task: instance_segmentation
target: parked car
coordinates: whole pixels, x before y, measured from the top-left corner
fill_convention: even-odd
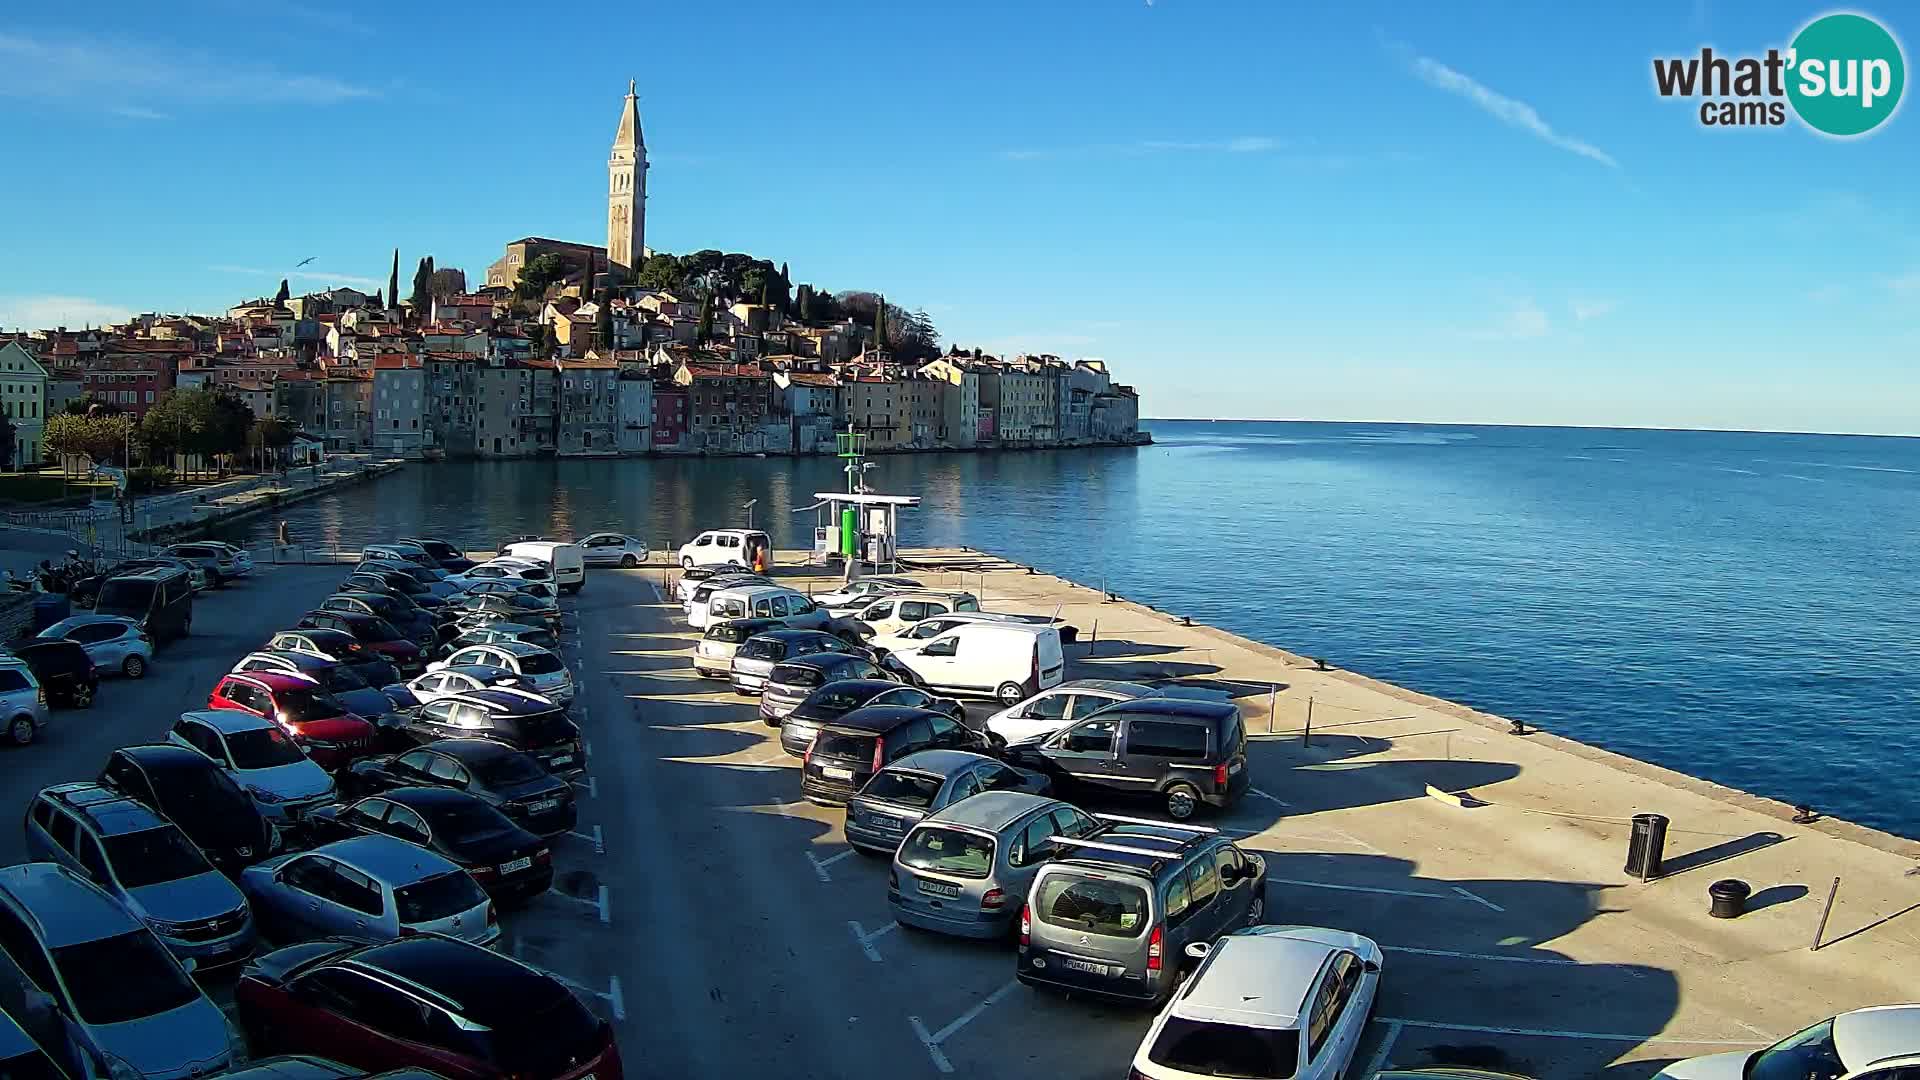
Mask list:
[[[336,783],[321,766],[311,760],[279,725],[251,713],[230,709],[183,712],[169,733],[169,742],[195,750],[226,771],[236,784],[246,791],[264,815],[278,827],[292,826],[311,808],[333,800]]]
[[[839,609],[857,606],[864,600],[875,598],[884,593],[907,589],[918,589],[924,587],[918,579],[893,575],[876,575],[856,579],[832,591],[815,594],[812,598],[820,606],[830,609]]]
[[[830,616],[801,593],[780,585],[731,585],[711,592],[704,607],[696,604],[688,619],[690,627],[702,629],[712,621],[742,618],[774,618],[790,628],[824,630],[831,622]]]
[[[535,757],[499,742],[482,739],[446,739],[390,756],[360,760],[353,765],[349,775],[349,789],[356,793],[377,793],[401,786],[427,786],[456,788],[476,795],[534,834],[549,837],[573,828],[578,815],[570,784],[547,773]]]
[[[477,565],[464,572],[449,575],[445,580],[459,590],[466,591],[479,584],[505,582],[522,582],[530,584],[548,584],[552,580],[550,571],[545,567],[530,561],[498,559]]]
[[[493,644],[503,642],[522,642],[551,650],[558,645],[557,637],[550,628],[506,621],[499,621],[460,630],[442,646],[450,653],[472,645]]]
[[[824,631],[782,628],[759,633],[737,646],[731,662],[731,685],[737,693],[752,695],[760,693],[766,683],[768,675],[776,665],[785,661],[823,652],[851,653],[855,649],[843,639]]]
[[[515,672],[525,688],[563,705],[570,703],[575,693],[572,673],[557,655],[542,647],[522,642],[500,642],[492,644],[468,646],[450,654],[446,660],[429,665],[429,672],[455,667],[474,665],[500,668]]]
[[[221,1071],[243,1056],[244,1048],[219,1009],[190,977],[180,961],[121,903],[68,868],[52,863],[26,863],[0,869],[0,961],[0,1006],[15,1017],[57,1009],[64,1029],[100,1076],[135,1076],[153,1080],[189,1080]]]
[[[980,610],[977,598],[972,593],[926,590],[907,590],[887,593],[858,610],[852,617],[863,637],[870,639],[882,635],[891,635],[927,617],[957,612],[974,612]]]
[[[391,715],[397,706],[385,690],[371,686],[352,665],[303,652],[266,650],[248,653],[232,669],[234,674],[265,673],[297,674],[307,677],[331,694],[350,712],[372,723],[379,733],[392,727]]]
[[[35,1013],[24,1010],[18,1020],[5,1009],[0,1009],[0,1076],[22,1080],[64,1080],[89,1076],[92,1071],[66,1036],[63,1023],[50,1004],[52,999],[43,995],[43,1000],[49,1003]],[[4,985],[0,985],[0,1000],[5,997]]]
[[[245,869],[240,881],[267,937],[283,943],[328,935],[380,941],[421,933],[445,934],[481,945],[489,945],[500,937],[496,908],[475,880],[458,866],[423,846],[376,832],[336,841],[303,852],[279,855]]]
[[[731,564],[749,568],[753,561],[750,552],[756,546],[771,552],[771,539],[765,532],[735,529],[704,531],[677,550],[677,560],[683,569],[720,564]]]
[[[1064,677],[1064,656],[1057,627],[1006,623],[965,623],[939,636],[889,653],[935,687],[948,692],[997,698],[1008,707],[1042,690],[1058,685]]]
[[[1012,764],[1046,773],[1064,797],[1091,800],[1153,799],[1175,821],[1187,820],[1203,806],[1221,810],[1236,803],[1250,785],[1245,750],[1244,724],[1238,708],[1230,702],[1149,697],[1120,702],[1052,735],[1007,746],[1004,757]]]
[[[250,1059],[244,1067],[230,1069],[219,1074],[220,1080],[355,1080],[365,1075],[361,1070],[322,1057],[307,1055],[277,1055],[263,1058]],[[404,1078],[398,1075],[390,1075],[385,1080],[425,1080],[424,1077]]]
[[[629,569],[635,568],[648,559],[649,552],[644,541],[626,534],[611,532],[602,532],[589,535],[580,542],[585,564],[590,567],[617,567]]]
[[[707,626],[695,651],[692,663],[695,672],[701,676],[711,678],[730,678],[732,660],[741,644],[758,634],[785,627],[781,620],[770,619],[737,619],[718,621]]]
[[[549,697],[510,687],[492,687],[445,695],[405,713],[404,734],[419,744],[445,739],[479,738],[497,741],[533,755],[550,774],[568,778],[585,774],[588,761],[578,726],[566,716],[564,708]]]
[[[26,664],[33,673],[43,691],[47,704],[57,707],[86,708],[92,706],[99,680],[92,659],[83,647],[68,639],[37,640],[15,647],[13,656]]]
[[[704,608],[712,593],[726,588],[756,585],[773,585],[771,578],[745,571],[728,570],[694,581],[688,586],[687,580],[683,578],[681,583],[684,593],[682,600],[682,612],[690,619],[695,608]]]
[[[1104,679],[1081,679],[1064,682],[991,715],[985,722],[985,729],[1002,745],[1049,735],[1114,703],[1153,696],[1157,690],[1144,684]]]
[[[0,656],[0,716],[5,718],[7,739],[16,746],[24,746],[31,743],[50,718],[45,691],[31,667],[18,657]]]
[[[550,844],[521,827],[485,801],[467,792],[440,787],[401,787],[345,804],[319,808],[308,819],[309,836],[321,844],[362,835],[380,834],[429,849],[464,870],[496,900],[523,900],[549,890],[554,874]]]
[[[434,558],[441,568],[450,572],[458,572],[472,566],[472,562],[457,545],[443,539],[424,537],[403,537],[401,541],[418,547]]]
[[[416,544],[401,541],[363,546],[360,558],[362,562],[377,559],[389,559],[413,564],[432,571],[441,572],[438,561],[422,547]]]
[[[165,554],[196,564],[205,571],[211,587],[218,588],[228,581],[250,575],[253,570],[251,555],[227,545],[201,542],[191,542],[172,545],[163,550]]]
[[[1350,1073],[1376,997],[1383,964],[1382,949],[1366,937],[1341,931],[1295,926],[1257,926],[1225,934],[1212,943],[1195,942],[1185,946],[1186,959],[1199,965],[1154,1019],[1133,1058],[1131,1075],[1150,1080],[1182,1080],[1194,1076],[1279,1076],[1310,1080],[1339,1080]]]
[[[360,593],[370,592],[391,595],[408,601],[432,615],[435,610],[446,605],[446,598],[435,594],[409,576],[395,572],[371,569],[352,573],[342,580],[338,591]]]
[[[422,609],[400,596],[368,592],[364,593],[336,593],[321,601],[320,610],[351,616],[361,616],[383,620],[397,629],[406,639],[422,649],[433,647],[439,641],[435,620]]]
[[[115,576],[129,576],[155,569],[183,571],[187,576],[192,591],[202,591],[210,585],[204,569],[186,560],[160,555],[123,560],[110,566],[101,573],[75,581],[70,586],[68,595],[74,607],[82,609],[94,609],[103,583]]]
[[[921,820],[978,793],[1007,790],[1044,794],[1052,785],[1043,775],[1016,770],[985,755],[945,749],[916,751],[879,770],[847,803],[844,833],[849,846],[868,854],[892,854],[908,831]]]
[[[297,629],[327,629],[345,632],[366,647],[381,654],[405,677],[424,671],[425,661],[423,649],[385,619],[369,615],[320,610],[305,613],[296,625]]]
[[[25,846],[32,859],[65,865],[114,897],[144,922],[176,956],[206,967],[242,961],[252,952],[255,930],[245,899],[230,879],[220,874],[183,831],[148,806],[99,783],[73,782],[43,788],[29,803],[25,824]]]
[[[1920,1004],[1901,1004],[1867,1007],[1825,1019],[1762,1050],[1729,1052],[1677,1061],[1662,1068],[1655,1080],[1801,1080],[1832,1077],[1844,1080],[1903,1080],[1920,1060]]]
[[[887,680],[883,671],[868,658],[850,653],[817,653],[777,664],[766,676],[758,712],[762,720],[770,726],[778,725],[816,690],[830,683],[848,680]]]
[[[334,769],[375,750],[376,732],[373,723],[354,713],[312,677],[294,672],[256,671],[223,675],[208,697],[208,710],[239,710],[270,720],[284,729],[301,751],[324,768]]]
[[[191,633],[194,587],[186,570],[164,567],[154,567],[107,578],[101,585],[94,607],[96,614],[122,617],[132,621],[156,641],[167,641]]]
[[[558,611],[557,590],[550,582],[510,578],[495,581],[480,581],[468,585],[462,592],[471,595],[487,595],[524,596],[540,602],[543,609],[549,611]]]
[[[929,709],[946,713],[957,722],[964,722],[960,705],[951,699],[934,697],[921,689],[880,678],[836,679],[809,693],[779,721],[781,747],[794,756],[803,754],[820,727],[854,710],[872,705]],[[782,677],[793,678],[792,674],[782,673]]]
[[[878,652],[890,652],[897,649],[914,647],[922,642],[938,636],[955,627],[970,622],[996,622],[1023,625],[1052,625],[1049,620],[999,612],[966,611],[932,615],[907,624],[887,633],[877,634],[867,639],[865,643]]]
[[[949,715],[927,709],[885,705],[867,705],[822,726],[802,759],[801,793],[808,801],[823,805],[842,805],[884,766],[920,749],[952,749],[982,752],[989,748],[984,737],[962,726]]]
[[[1056,835],[1051,843],[1062,850],[1036,875],[1021,912],[1016,977],[1028,985],[1125,1001],[1162,1002],[1175,990],[1186,947],[1263,921],[1267,864],[1208,828],[1121,820],[1102,832],[1097,841]]]
[[[554,585],[568,595],[576,594],[583,588],[585,580],[584,550],[578,545],[566,542],[540,540],[515,542],[508,547],[506,554],[511,557],[530,559],[538,563],[546,569]]]
[[[135,679],[143,677],[151,661],[154,641],[134,620],[110,615],[87,614],[68,617],[47,627],[35,636],[41,640],[68,640],[76,643],[86,650],[96,670],[102,673],[116,673]]]
[[[721,587],[717,579],[742,579],[751,583],[772,584],[771,579],[736,565],[719,564],[685,569],[675,581],[673,587],[674,596],[681,604],[683,613],[687,610],[695,592],[703,584],[715,583],[715,587]]]
[[[275,633],[264,647],[268,651],[297,652],[338,661],[349,666],[370,685],[381,687],[398,682],[400,678],[398,670],[383,654],[369,648],[344,630],[309,628]]]
[[[454,1080],[623,1080],[622,1064],[610,1025],[593,1015],[560,980],[505,955],[444,936],[421,935],[374,945],[337,941],[308,942],[260,957],[245,969],[234,991],[240,1023],[257,1049],[324,1053],[370,1073],[406,1068]],[[420,1038],[420,1025],[437,1034],[432,1040]]]
[[[888,878],[888,901],[895,920],[905,926],[969,938],[1000,939],[1012,937],[1023,900],[1039,869],[1056,854],[1053,837],[1087,838],[1100,834],[1108,827],[1070,804],[1017,788],[979,793],[949,806],[911,826],[894,855]]]
[[[412,700],[405,705],[419,705],[429,703],[440,698],[488,688],[520,685],[521,677],[514,671],[488,665],[462,665],[442,668],[417,677],[405,684],[406,691]]]
[[[231,876],[247,865],[267,856],[279,843],[278,832],[251,797],[224,770],[205,755],[181,745],[161,743],[122,747],[112,751],[97,781],[158,812],[179,827],[217,869]]]
[[[363,560],[356,566],[356,572],[376,572],[392,575],[404,575],[428,590],[431,595],[447,598],[457,593],[457,588],[446,581],[447,571],[435,568],[430,568],[396,558],[377,557]]]
[[[482,594],[464,593],[457,596],[449,606],[456,619],[465,624],[471,616],[484,613],[496,616],[495,621],[511,621],[523,624],[544,626],[556,632],[561,628],[561,617],[559,611],[532,597],[518,594]]]

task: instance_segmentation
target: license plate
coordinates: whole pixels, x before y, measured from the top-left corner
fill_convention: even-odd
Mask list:
[[[869,819],[872,826],[877,829],[884,831],[899,831],[901,824],[900,819],[881,815],[871,815]]]
[[[1063,966],[1070,970],[1106,977],[1110,971],[1109,966],[1076,959],[1063,959]]]
[[[1229,769],[1230,774],[1236,774],[1242,771],[1243,766],[1243,762],[1237,760],[1230,763]]]
[[[846,780],[851,780],[854,773],[849,769],[827,766],[822,766],[820,771],[823,776],[833,779]]]
[[[509,874],[530,868],[533,860],[529,857],[524,857],[500,865],[499,872]]]
[[[962,888],[956,884],[923,879],[918,882],[918,889],[924,893],[946,897],[959,897]]]
[[[574,755],[559,755],[552,758],[551,761],[553,765],[568,765],[574,762]]]
[[[559,804],[559,799],[546,799],[529,804],[529,811],[532,813],[543,813],[556,809]]]

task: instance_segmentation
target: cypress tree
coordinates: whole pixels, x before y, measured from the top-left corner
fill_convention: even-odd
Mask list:
[[[793,285],[791,280],[787,263],[783,261],[780,270],[780,279],[783,286],[782,293],[782,314],[790,314],[794,299],[793,292]]]
[[[698,320],[698,324],[696,336],[698,344],[706,344],[712,336],[714,315],[713,292],[710,287],[703,295]]]
[[[275,305],[285,304],[290,298],[290,289],[288,279],[282,279],[274,299]]]
[[[430,308],[430,280],[431,274],[430,259],[423,257],[417,265],[413,279],[411,297],[417,314],[424,318],[425,314]]]
[[[886,349],[886,302],[883,295],[876,299],[876,312],[874,318],[874,349]]]
[[[397,246],[394,250],[389,282],[386,295],[391,297],[393,305],[397,308],[399,300],[398,261],[398,251]]]

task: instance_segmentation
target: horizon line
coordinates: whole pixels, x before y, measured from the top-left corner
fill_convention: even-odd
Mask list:
[[[1266,423],[1443,427],[1461,427],[1611,431],[1677,432],[1688,433],[1809,435],[1828,437],[1920,439],[1920,432],[1822,431],[1766,428],[1688,427],[1623,424],[1568,424],[1497,422],[1382,420],[1378,419],[1350,420],[1295,418],[1211,417],[1141,417],[1138,424],[1161,422],[1192,423]]]

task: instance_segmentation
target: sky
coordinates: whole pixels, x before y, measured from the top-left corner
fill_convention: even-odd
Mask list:
[[[1609,5],[1334,3],[1312,6],[1255,0],[1051,0],[1047,2],[575,3],[556,10],[474,0],[454,8],[356,0],[84,0],[0,14],[0,251],[0,326],[85,325],[144,311],[217,311],[278,287],[382,286],[397,245],[404,279],[422,254],[479,280],[508,240],[531,234],[605,243],[605,164],[628,78],[637,79],[650,161],[647,243],[677,254],[708,247],[768,257],[822,290],[871,289],[931,316],[947,341],[991,351],[1101,358],[1140,392],[1145,416],[1660,426],[1920,434],[1920,116],[1908,106],[1868,137],[1836,141],[1799,126],[1713,130],[1699,124],[1696,105],[1655,95],[1652,58],[1781,48],[1825,6],[1716,0]],[[1883,2],[1874,14],[1915,52],[1920,11]]]

